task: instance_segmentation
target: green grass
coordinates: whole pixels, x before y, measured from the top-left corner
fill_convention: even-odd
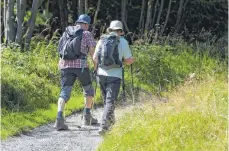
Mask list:
[[[195,49],[188,45],[185,44],[173,47],[169,46],[149,45],[140,45],[132,46],[132,50],[133,54],[137,61],[133,65],[134,88],[140,88],[147,91],[151,92],[154,94],[162,95],[166,91],[170,91],[178,85],[184,83],[185,80],[190,74],[195,73],[197,79],[204,79],[204,75],[208,74],[221,73],[226,69],[221,67],[222,65],[217,64],[227,64],[221,62],[217,59],[210,57],[207,51],[201,54]],[[131,78],[130,67],[126,66],[125,69],[125,77],[127,85],[131,86]]]
[[[5,139],[10,136],[12,136],[24,131],[27,131],[38,126],[49,122],[54,120],[56,116],[57,112],[57,102],[60,90],[60,74],[57,66],[58,62],[58,58],[56,50],[56,44],[51,42],[50,43],[40,42],[36,43],[33,41],[31,45],[31,50],[27,52],[23,52],[18,48],[7,48],[3,50],[2,55],[2,72],[1,87],[2,91],[1,100],[1,138]],[[81,110],[84,106],[84,101],[82,92],[82,88],[80,87],[79,83],[75,83],[71,96],[71,98],[68,102],[65,112],[67,116],[74,111]],[[97,90],[96,101],[97,104],[101,103],[100,94]]]
[[[31,129],[54,120],[56,118],[57,112],[57,105],[55,104],[49,104],[49,108],[47,109],[38,109],[32,112],[22,112],[24,111],[18,112],[10,112],[6,111],[2,112],[1,123],[1,137],[2,139],[6,139],[7,137],[15,135],[21,132],[30,130]],[[84,106],[84,99],[82,95],[76,95],[69,100],[66,106],[65,111],[66,116],[70,114],[74,111],[80,111]],[[97,94],[96,99],[96,104],[101,103],[99,98],[100,98],[99,94]]]
[[[226,75],[223,79],[216,76],[206,76],[204,81],[189,81],[182,86],[175,88],[177,89],[172,92],[166,94],[169,99],[169,103],[151,102],[144,106],[134,108],[134,109],[127,114],[115,125],[110,133],[106,135],[103,142],[98,149],[98,151],[117,151],[115,150],[124,151],[147,151],[158,150],[162,151],[166,150],[171,151],[188,151],[195,150],[202,151],[204,150],[209,151],[228,150],[227,137],[227,116],[228,104],[227,100],[228,96]]]
[[[13,47],[4,49],[2,52],[2,57],[1,61],[2,65],[2,75],[1,84],[2,88],[1,103],[1,108],[2,114],[1,118],[2,128],[1,135],[2,139],[6,139],[8,137],[30,129],[48,122],[54,120],[56,115],[56,105],[60,90],[60,85],[59,81],[60,77],[60,73],[57,67],[58,59],[56,48],[55,38],[49,42],[36,42],[36,38],[33,38],[30,51],[23,52],[18,48]],[[133,66],[134,85],[136,89],[136,95],[140,88],[158,95],[164,95],[164,92],[173,90],[177,85],[183,83],[190,73],[196,73],[196,79],[203,79],[203,75],[221,73],[225,70],[217,67],[218,61],[219,60],[213,59],[206,54],[202,55],[198,55],[192,47],[186,45],[170,47],[172,46],[141,45],[132,47],[133,53],[136,59],[136,62]],[[71,100],[69,102],[67,113],[69,114],[75,110],[80,110],[83,106],[82,89],[77,82],[74,87]],[[125,78],[127,94],[130,94],[131,76],[129,67],[125,67]],[[97,99],[98,103],[102,103],[99,97],[99,91],[97,91]]]
[[[134,66],[134,79],[135,89],[145,90],[161,97],[165,97],[169,100],[166,104],[159,101],[151,100],[145,100],[146,104],[135,108],[131,111],[123,116],[114,126],[110,132],[104,136],[104,142],[99,146],[98,151],[154,151],[158,150],[162,151],[207,150],[207,151],[228,150],[227,137],[227,118],[228,104],[227,100],[228,96],[227,87],[227,59],[223,60],[216,57],[209,56],[208,51],[195,50],[190,46],[184,45],[174,46],[176,47],[151,45],[137,46],[133,46],[133,52],[137,60]],[[131,77],[129,71],[126,75],[127,82],[130,86]],[[196,75],[193,77],[190,75]]]

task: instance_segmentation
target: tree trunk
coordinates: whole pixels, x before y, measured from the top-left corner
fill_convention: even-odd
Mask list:
[[[155,20],[157,12],[157,8],[158,6],[159,0],[157,0],[154,8],[154,13],[151,25],[150,26],[151,29],[153,27],[154,29],[155,24],[154,26],[155,22]]]
[[[161,0],[160,8],[157,19],[156,24],[156,28],[155,39],[157,39],[159,30],[159,25],[162,11],[163,10],[164,0]]]
[[[78,15],[80,15],[84,13],[84,0],[78,0]]]
[[[33,0],[31,12],[31,16],[28,22],[28,27],[27,31],[25,35],[25,49],[28,50],[29,48],[30,43],[32,36],[35,25],[36,17],[38,9],[40,5],[43,0]]]
[[[144,20],[145,8],[146,0],[142,0],[142,5],[140,18],[139,23],[139,28],[138,26],[139,30],[139,33],[142,34],[144,30]]]
[[[85,14],[88,14],[88,0],[85,0]],[[97,5],[97,7],[98,7],[98,6]]]
[[[180,25],[179,25],[182,14],[183,4],[184,4],[184,0],[180,0],[178,12],[177,10],[177,18],[175,28],[175,32],[178,33],[179,31]]]
[[[67,9],[67,0],[66,1],[62,0],[58,0],[59,7],[60,13],[61,24],[62,32],[64,32],[66,27],[68,26],[68,15],[66,7]]]
[[[22,34],[23,34],[22,31],[23,33],[22,29],[22,25],[24,20],[26,5],[26,2],[27,4],[26,0],[17,0],[17,31],[16,38],[15,42],[19,44],[21,44]]]
[[[92,33],[94,33],[95,27],[95,23],[96,25],[98,13],[100,9],[101,0],[98,0],[97,5],[96,11],[94,17],[93,21],[94,27],[93,25]]]
[[[5,0],[4,1],[4,6],[3,10],[4,8],[3,13],[3,17],[4,29],[3,28],[4,34],[4,38],[6,34],[6,15],[7,7],[7,3],[6,5],[7,1]],[[4,42],[5,42],[5,41],[4,40]]]
[[[160,8],[157,19],[156,24],[159,24],[160,22],[161,14],[163,10],[164,0],[161,0]]]
[[[73,22],[75,22],[77,18],[77,12],[78,14],[77,7],[77,0],[72,0],[72,7],[71,5],[72,12],[71,10],[72,14],[71,13],[72,17]]]
[[[49,14],[49,4],[50,0],[46,0],[45,5],[45,11],[44,9],[43,13],[45,16]]]
[[[178,32],[179,32],[180,28],[180,27],[184,21],[183,17],[184,19],[185,17],[185,13],[184,15],[186,8],[187,4],[189,1],[190,0],[186,0],[183,6],[183,8],[182,12],[183,12],[180,20]]]
[[[189,1],[190,0],[186,0],[186,1],[183,7],[183,11],[187,10],[186,9],[187,4]]]
[[[121,20],[123,24],[126,31],[129,32],[129,29],[126,22],[126,10],[127,0],[121,0]]]
[[[14,42],[15,38],[15,19],[14,8],[15,0],[8,0],[8,4],[6,14],[6,24],[5,28],[6,32],[5,36],[7,43],[9,43]]]
[[[151,23],[152,21],[152,14],[153,0],[149,0],[148,3],[147,17],[145,26],[145,30],[147,30],[148,32]]]
[[[169,3],[166,17],[164,25],[161,31],[161,36],[163,34],[167,24],[169,17],[171,9],[172,0],[170,0]]]
[[[119,9],[120,8],[116,7],[116,19],[120,18],[119,17]]]

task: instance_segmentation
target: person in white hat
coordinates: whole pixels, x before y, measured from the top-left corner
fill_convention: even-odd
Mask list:
[[[108,34],[101,36],[101,37],[96,46],[95,51],[93,58],[97,65],[97,69],[96,71],[102,94],[104,103],[104,108],[101,125],[99,131],[100,134],[104,134],[108,130],[109,130],[111,126],[115,121],[114,111],[115,107],[115,102],[117,99],[123,74],[123,69],[122,71],[123,64],[128,65],[132,64],[134,62],[134,58],[132,56],[130,48],[127,41],[122,37],[123,33],[123,25],[121,21],[115,20],[110,23],[110,25],[107,30]]]

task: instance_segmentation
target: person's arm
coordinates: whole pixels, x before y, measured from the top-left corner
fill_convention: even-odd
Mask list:
[[[98,69],[97,68],[98,58],[98,54],[100,47],[101,41],[99,40],[96,46],[95,51],[93,55],[93,62],[95,63],[95,67],[94,70]]]
[[[86,45],[87,45],[89,49],[88,50],[89,55],[90,54],[92,61],[94,65],[94,70],[96,68],[96,64],[93,59],[94,52],[95,50],[96,42],[91,33],[90,32],[86,32],[85,34],[86,38]]]
[[[132,56],[130,48],[127,41],[125,40],[124,40],[121,47],[122,47],[123,51],[123,63],[126,65],[132,65],[130,64],[134,63],[135,60]]]

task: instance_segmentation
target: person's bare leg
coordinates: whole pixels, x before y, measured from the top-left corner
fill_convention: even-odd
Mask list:
[[[91,109],[92,108],[93,98],[92,96],[87,96],[85,99],[85,108],[90,108]]]
[[[63,113],[66,101],[62,98],[59,98],[58,101],[58,110],[56,122],[55,121],[54,128],[56,128],[58,130],[64,130],[68,129],[68,127],[64,122]]]
[[[58,113],[57,118],[62,118],[63,116],[64,109],[66,101],[65,103],[65,100],[63,98],[59,98],[58,101]]]

